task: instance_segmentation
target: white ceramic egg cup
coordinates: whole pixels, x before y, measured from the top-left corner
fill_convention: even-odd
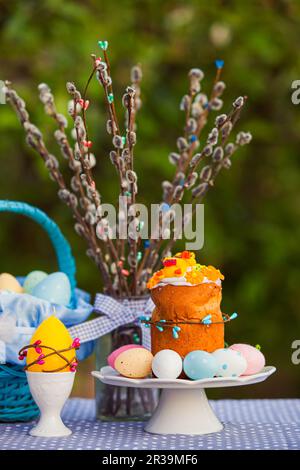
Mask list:
[[[64,425],[60,415],[62,409],[72,390],[75,376],[75,373],[71,372],[50,373],[38,372],[31,372],[27,371],[26,373],[31,393],[40,410],[41,415],[38,424],[28,432],[30,435],[40,437],[56,437],[69,436],[73,432]]]
[[[145,427],[146,432],[158,434],[169,434],[202,435],[217,432],[222,430],[223,426],[214,413],[206,397],[205,388],[216,388],[247,385],[258,383],[265,380],[277,370],[273,366],[265,367],[260,373],[249,376],[232,377],[226,378],[221,377],[197,380],[148,378],[144,379],[133,379],[120,376],[115,370],[108,366],[98,371],[93,371],[92,375],[104,383],[109,385],[144,388],[161,388],[162,391],[158,405]]]

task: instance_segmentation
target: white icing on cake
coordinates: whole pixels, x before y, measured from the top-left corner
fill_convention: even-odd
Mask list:
[[[174,277],[164,278],[159,281],[152,289],[168,285],[181,286],[194,286],[206,283],[214,283],[220,287],[222,282],[221,279],[217,279],[216,281],[212,281],[206,277],[205,276],[202,282],[198,284],[194,284],[187,282],[185,277],[183,276],[181,277]]]

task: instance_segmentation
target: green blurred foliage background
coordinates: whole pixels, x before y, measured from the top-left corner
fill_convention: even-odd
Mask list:
[[[120,0],[116,2],[89,0],[84,2],[72,0],[17,1],[0,1],[0,26],[1,80],[10,79],[27,103],[33,121],[41,127],[51,150],[58,154],[51,137],[54,129],[50,120],[44,116],[37,94],[37,84],[47,82],[55,93],[58,109],[64,112],[68,100],[65,88],[65,81],[72,80],[82,89],[87,79],[91,66],[90,53],[101,54],[96,45],[99,39],[108,39],[116,97],[120,97],[129,80],[130,66],[140,61],[143,67],[143,106],[138,119],[138,143],[136,149],[136,168],[139,174],[140,202],[159,202],[161,193],[160,181],[171,177],[173,170],[167,158],[181,132],[184,118],[177,105],[186,90],[188,69],[198,65],[206,72],[203,89],[208,92],[215,72],[213,63],[216,58],[225,59],[224,80],[227,85],[224,111],[228,110],[233,97],[246,94],[249,100],[238,129],[250,130],[254,137],[251,144],[239,152],[230,171],[222,174],[205,201],[205,246],[199,254],[201,262],[219,266],[226,277],[223,288],[223,311],[239,311],[239,319],[227,326],[227,343],[244,342],[261,345],[269,363],[278,366],[278,373],[266,383],[249,388],[227,389],[209,396],[223,397],[298,396],[300,387],[300,367],[291,363],[291,342],[300,337],[299,303],[300,299],[299,244],[300,236],[299,149],[300,109],[291,103],[291,81],[300,78],[300,57],[297,50],[300,24],[300,3],[296,1],[254,0],[250,2],[230,1]],[[71,216],[67,208],[58,201],[55,184],[49,179],[41,159],[25,145],[23,132],[14,113],[8,105],[0,106],[0,198],[26,201],[43,209],[58,223],[72,245],[78,268],[78,284],[93,294],[101,289],[101,281],[97,270],[85,254],[85,243],[73,232]],[[24,275],[33,269],[56,270],[52,247],[43,232],[31,222],[1,213],[1,271]],[[114,201],[117,196],[116,177],[107,155],[111,145],[105,130],[105,112],[101,91],[95,79],[90,89],[89,129],[94,141],[98,163],[96,172],[99,187],[105,201]],[[74,393],[85,396],[94,394],[89,372],[93,367],[93,357],[82,365]]]

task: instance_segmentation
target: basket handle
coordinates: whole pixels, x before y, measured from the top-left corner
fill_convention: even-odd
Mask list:
[[[55,251],[60,271],[65,273],[68,277],[71,285],[72,294],[72,298],[74,298],[74,292],[76,285],[76,280],[75,276],[76,272],[76,268],[75,261],[73,257],[70,245],[55,222],[48,217],[44,212],[37,208],[26,203],[16,201],[0,200],[0,212],[9,212],[19,214],[27,217],[33,220],[41,226],[49,236]]]

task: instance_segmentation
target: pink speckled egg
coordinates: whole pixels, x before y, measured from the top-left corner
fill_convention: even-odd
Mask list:
[[[108,364],[116,370],[120,375],[131,378],[142,378],[146,377],[151,373],[153,356],[151,352],[142,346],[136,345],[127,345],[117,349],[108,358]]]
[[[115,361],[115,369],[120,375],[131,378],[144,378],[150,375],[152,368],[152,364],[153,356],[151,352],[145,348],[137,348],[135,349],[129,349],[123,353],[119,354]]]
[[[244,375],[252,375],[258,373],[262,370],[265,365],[265,358],[261,351],[255,347],[247,344],[242,344],[241,343],[230,346],[230,349],[240,352],[247,362],[247,368],[243,374]]]
[[[130,349],[138,348],[142,348],[142,346],[140,345],[132,344],[128,344],[123,346],[122,346],[115,350],[108,356],[107,361],[109,366],[113,368],[115,367],[115,361],[119,354],[120,354]]]

